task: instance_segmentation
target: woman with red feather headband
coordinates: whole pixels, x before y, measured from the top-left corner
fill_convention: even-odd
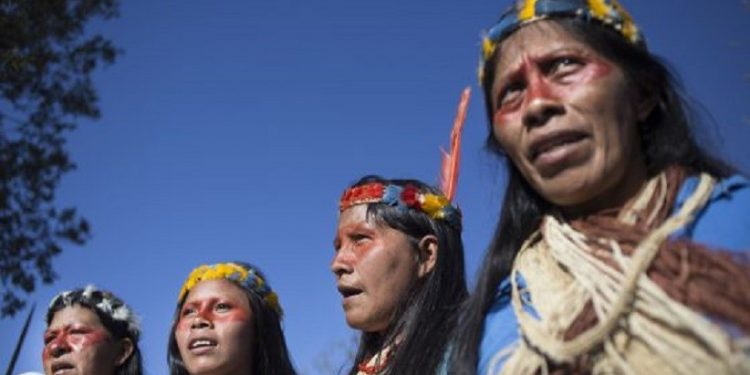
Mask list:
[[[668,69],[650,52],[631,17],[616,0],[521,0],[486,34],[480,71],[490,125],[487,143],[490,151],[504,157],[509,177],[499,223],[458,334],[453,374],[534,374],[543,373],[620,374],[750,374],[750,269],[747,256],[750,245],[750,192],[747,179],[700,148],[692,135],[689,109]]]
[[[444,369],[447,348],[457,321],[459,309],[467,294],[464,273],[463,247],[461,237],[461,211],[451,203],[455,189],[459,152],[458,147],[469,94],[468,89],[464,93],[452,137],[452,152],[444,160],[444,175],[442,191],[415,180],[389,180],[376,176],[367,176],[347,188],[340,201],[338,226],[334,244],[336,252],[331,265],[342,300],[342,304],[348,325],[362,332],[354,366],[349,370],[348,374],[433,374]]]

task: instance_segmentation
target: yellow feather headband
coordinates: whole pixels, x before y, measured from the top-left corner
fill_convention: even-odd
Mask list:
[[[236,263],[229,262],[210,265],[202,265],[194,269],[187,278],[182,287],[179,296],[178,301],[182,302],[191,289],[201,281],[225,279],[232,281],[244,288],[249,290],[257,295],[266,302],[269,307],[276,311],[280,318],[284,315],[277,295],[254,268],[241,265]]]

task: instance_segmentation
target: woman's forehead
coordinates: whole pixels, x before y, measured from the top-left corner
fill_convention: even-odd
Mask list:
[[[49,326],[50,329],[55,328],[61,328],[68,325],[76,324],[97,325],[102,325],[98,317],[95,312],[88,308],[77,304],[65,307],[55,313]]]
[[[385,230],[389,228],[378,214],[376,210],[372,209],[368,204],[362,204],[353,206],[342,212],[339,218],[337,232],[356,230],[369,230],[378,231]]]
[[[555,21],[538,21],[525,26],[509,36],[500,46],[499,51],[499,62],[510,61],[523,55],[537,55],[558,49],[565,48],[591,49],[586,44]]]

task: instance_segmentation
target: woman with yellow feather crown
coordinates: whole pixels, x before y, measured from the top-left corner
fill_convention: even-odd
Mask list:
[[[185,281],[179,294],[173,322],[169,333],[167,358],[171,375],[295,375],[295,371],[288,352],[282,326],[283,311],[278,296],[268,283],[265,275],[255,266],[242,262],[224,262],[222,263],[201,265],[193,269]]]

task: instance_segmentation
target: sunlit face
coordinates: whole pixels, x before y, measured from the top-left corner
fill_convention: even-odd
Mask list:
[[[66,307],[55,313],[44,335],[44,348],[42,356],[45,375],[99,375],[114,374],[117,366],[123,362],[121,346],[101,323],[96,313],[88,308],[75,305],[70,307]]]
[[[252,350],[254,343],[253,315],[247,295],[241,290],[239,286],[228,280],[220,279],[200,282],[189,292],[182,307],[175,331],[175,336],[178,348],[186,369],[192,375],[213,375],[249,373],[252,362]]]
[[[336,252],[331,266],[336,278],[338,290],[344,298],[342,302],[348,325],[356,329],[367,332],[382,332],[388,327],[399,304],[405,297],[417,277],[418,255],[405,234],[367,217],[367,205],[356,205],[342,212],[339,218],[338,228],[334,245]]]
[[[645,180],[645,168],[639,145],[636,123],[651,109],[641,104],[620,68],[571,35],[560,26],[551,21],[541,21],[521,28],[502,43],[492,88],[493,132],[496,139],[531,186],[548,201],[565,209],[584,212],[624,203]]]

